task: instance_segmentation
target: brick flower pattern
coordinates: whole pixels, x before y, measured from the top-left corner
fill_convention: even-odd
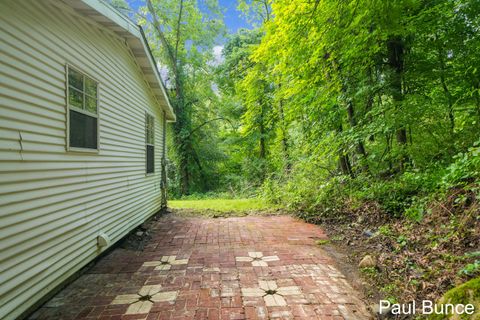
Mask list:
[[[279,260],[278,256],[263,256],[263,252],[248,252],[248,257],[236,257],[236,261],[239,262],[251,262],[252,267],[253,266],[262,267],[268,267],[268,262],[275,261],[279,261]]]
[[[111,251],[83,274],[30,316],[31,320],[51,319],[152,320],[256,320],[279,319],[338,320],[365,320],[372,319],[358,294],[335,267],[333,259],[314,242],[319,239],[327,239],[320,227],[285,216],[252,216],[210,219],[206,218],[189,218],[166,214],[148,223],[149,239],[140,251],[135,245],[129,248],[119,247]]]
[[[263,297],[264,300],[267,307],[282,306],[287,306],[287,303],[283,296],[294,295],[300,295],[302,290],[297,286],[278,287],[276,281],[261,281],[260,279],[258,288],[245,288],[241,290],[244,297]]]
[[[137,294],[131,294],[117,295],[110,305],[121,305],[128,304],[129,306],[125,313],[126,314],[145,314],[149,313],[152,307],[155,302],[174,302],[178,295],[178,291],[173,291],[161,292],[163,286],[159,285],[149,285],[141,287]]]
[[[163,256],[160,261],[152,261],[144,262],[142,266],[147,267],[155,266],[154,270],[170,270],[173,264],[174,265],[184,265],[188,264],[188,259],[181,259],[177,260],[175,256]]]

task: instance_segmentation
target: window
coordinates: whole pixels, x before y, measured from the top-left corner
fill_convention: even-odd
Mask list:
[[[67,65],[68,93],[68,144],[69,148],[98,149],[98,83],[94,80],[82,73]]]
[[[154,117],[151,115],[147,113],[146,116],[145,124],[146,132],[146,173],[153,173],[154,171]]]

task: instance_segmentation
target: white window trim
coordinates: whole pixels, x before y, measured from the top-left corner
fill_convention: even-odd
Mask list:
[[[87,73],[80,68],[70,63],[66,63],[65,65],[66,103],[66,149],[68,152],[91,153],[99,154],[100,149],[100,96],[100,82],[96,79],[92,77]],[[88,77],[97,83],[97,114],[92,113],[74,106],[70,106],[69,99],[69,68],[72,68],[79,72]],[[70,110],[87,115],[93,117],[97,118],[97,149],[90,148],[70,147]]]
[[[156,164],[155,157],[155,148],[156,150],[155,141],[155,122],[156,118],[155,118],[154,114],[148,111],[145,111],[145,176],[151,176],[156,174],[155,165]],[[147,143],[147,129],[146,131],[147,125],[147,115],[151,116],[153,119],[153,143]],[[154,160],[153,172],[147,172],[147,164],[148,160],[147,155],[147,146],[153,146],[153,162]]]

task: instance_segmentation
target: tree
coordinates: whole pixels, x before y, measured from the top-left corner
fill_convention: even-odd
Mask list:
[[[131,13],[132,13],[132,11],[126,0],[108,0],[109,3],[116,9],[123,14],[127,16]]]
[[[260,44],[253,48],[251,55],[241,61],[249,61],[249,67],[242,79],[232,81],[238,85],[235,94],[243,98],[245,130],[262,132],[264,125],[262,115],[267,114],[270,135],[277,130],[277,121],[281,118],[283,131],[304,148],[306,152],[296,152],[296,160],[307,155],[326,157],[324,163],[330,173],[337,164],[340,173],[352,176],[368,173],[376,177],[399,174],[413,167],[419,168],[425,165],[440,153],[445,154],[452,144],[469,146],[474,140],[475,121],[466,120],[476,108],[478,91],[475,86],[478,70],[471,67],[477,62],[472,50],[479,47],[474,31],[478,24],[473,18],[479,7],[477,2],[427,1],[404,1],[388,2],[376,0],[362,2],[350,1],[308,2],[279,0],[271,3],[270,20],[264,21],[260,30],[265,32]],[[279,156],[279,149],[275,147],[276,139],[269,137],[263,149],[271,150],[268,162]],[[255,2],[255,6],[246,8],[258,10],[261,2]],[[277,109],[270,107],[278,102],[283,108]],[[464,131],[462,139],[458,136],[459,130]]]
[[[203,121],[199,114],[208,115],[208,107],[214,97],[212,86],[208,80],[212,75],[212,71],[208,64],[212,59],[212,50],[216,37],[224,30],[217,1],[206,1],[200,5],[195,0],[165,1],[147,0],[147,7],[142,9],[143,17],[140,22],[147,27],[147,35],[150,40],[154,53],[168,72],[168,85],[173,107],[176,114],[177,120],[173,126],[173,146],[179,173],[179,193],[188,194],[195,183],[205,186],[207,177],[200,156],[202,145],[196,137],[204,131],[203,125],[199,130],[194,130],[197,125],[196,121]],[[200,10],[200,6],[204,6],[205,10]]]

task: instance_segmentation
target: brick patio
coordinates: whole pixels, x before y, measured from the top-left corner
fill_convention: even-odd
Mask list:
[[[224,218],[220,219],[182,218],[170,215],[161,218],[153,224],[150,233],[152,237],[142,252],[118,248],[114,250],[78,279],[63,290],[32,315],[31,319],[223,319],[371,319],[363,303],[344,277],[333,265],[332,259],[315,244],[315,240],[327,238],[319,227],[299,221],[287,216]]]

